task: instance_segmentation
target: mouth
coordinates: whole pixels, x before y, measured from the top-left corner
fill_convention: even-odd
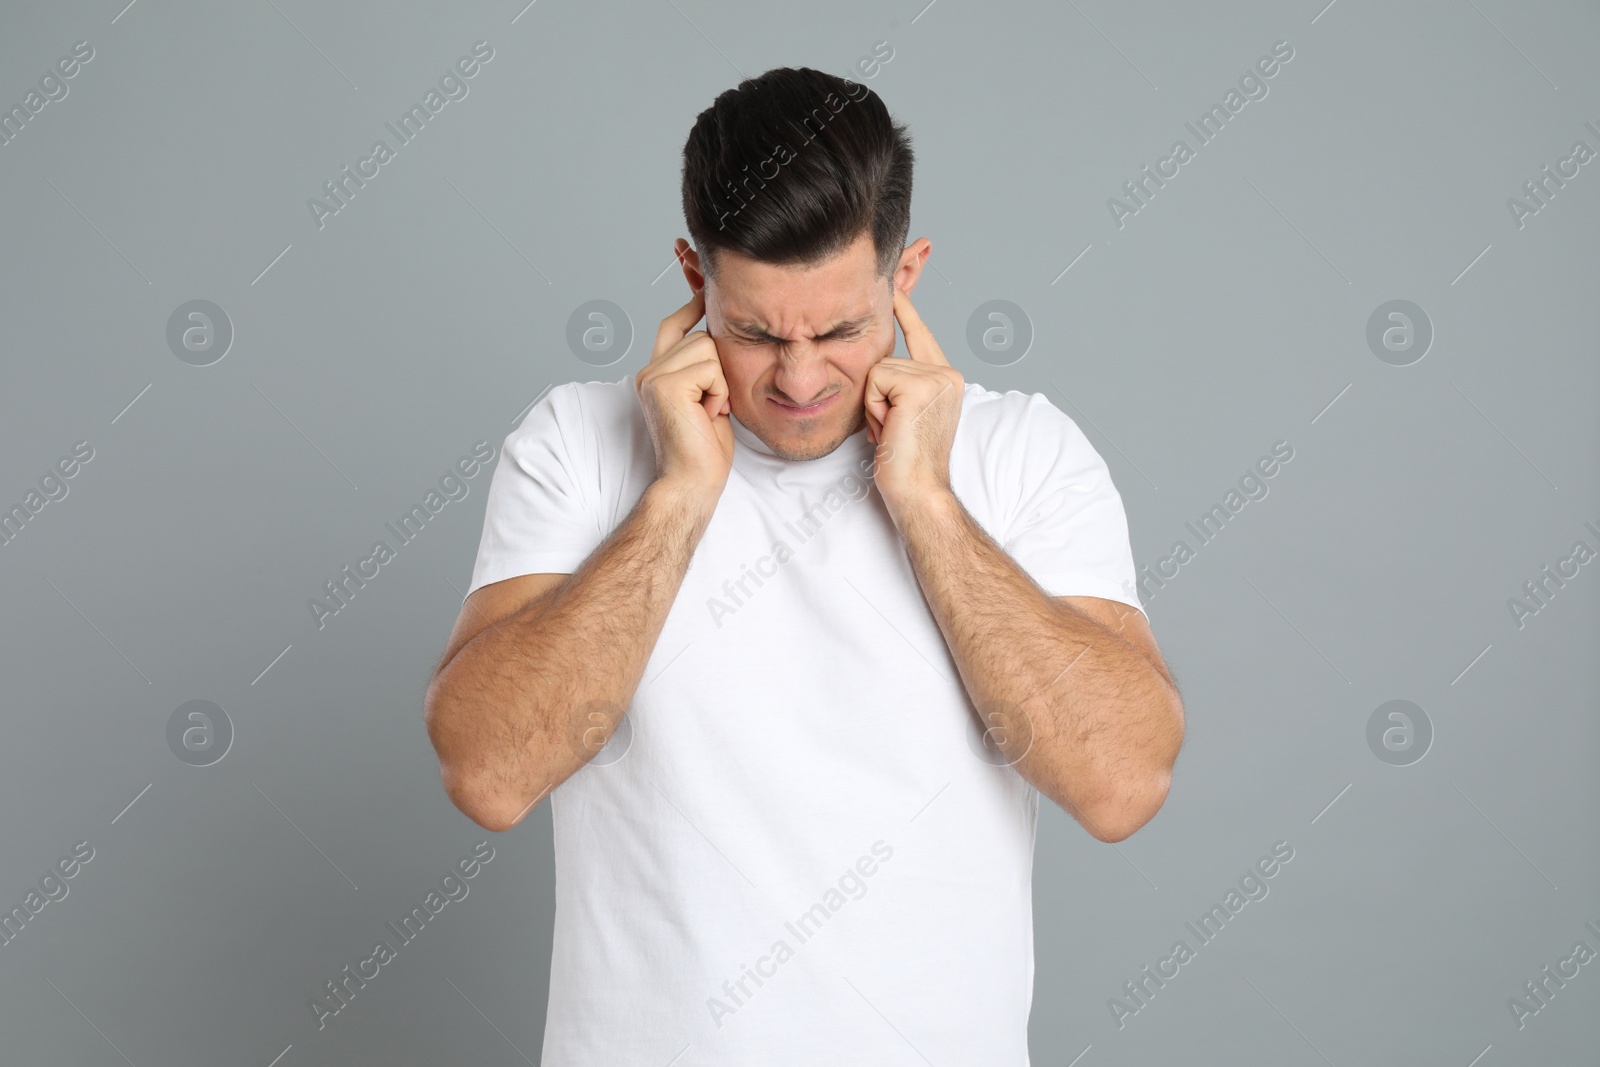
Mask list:
[[[794,406],[770,397],[767,399],[778,411],[788,416],[798,418],[809,417],[822,412],[837,400],[841,393],[837,392],[824,399],[804,407]]]

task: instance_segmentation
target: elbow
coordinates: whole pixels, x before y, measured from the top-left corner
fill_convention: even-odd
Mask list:
[[[1165,803],[1171,787],[1174,765],[1183,737],[1180,709],[1175,720],[1175,727],[1170,740],[1158,753],[1153,754],[1153,763],[1137,774],[1120,776],[1116,784],[1108,785],[1101,795],[1105,798],[1091,810],[1084,822],[1091,835],[1104,843],[1116,843],[1126,839],[1153,819]]]
[[[502,833],[511,830],[521,821],[519,817],[514,816],[506,817],[498,811],[474,814],[474,811],[457,804],[458,808],[474,823],[485,830],[496,833]]]
[[[426,731],[438,759],[442,786],[447,797],[456,808],[479,827],[492,832],[505,832],[516,826],[534,805],[516,808],[492,782],[490,773],[482,767],[482,761],[465,751],[449,724],[450,720],[435,684],[430,690],[425,702],[424,717]]]
[[[451,758],[441,753],[439,762],[441,781],[445,794],[458,810],[477,825],[491,832],[506,832],[519,824],[537,802],[521,804],[492,780],[492,774],[481,769],[474,769],[470,761],[459,758]]]
[[[1148,750],[1148,764],[1137,774],[1120,776],[1115,783],[1108,784],[1101,794],[1104,799],[1090,810],[1083,822],[1092,836],[1105,843],[1115,843],[1126,839],[1154,818],[1164,804],[1170,790],[1175,762],[1184,739],[1184,712],[1179,698],[1173,693],[1170,697],[1166,729],[1157,744]]]
[[[499,833],[513,829],[531,809],[532,804],[518,812],[513,810],[493,792],[441,760],[441,779],[446,795],[459,811],[478,826],[488,831]]]
[[[1090,835],[1103,843],[1115,843],[1125,840],[1153,819],[1164,803],[1170,789],[1171,774],[1169,770],[1146,776],[1135,788],[1125,789],[1118,795],[1088,814],[1084,822]]]
[[[1108,828],[1101,824],[1096,824],[1095,828],[1090,829],[1090,835],[1102,843],[1115,844],[1124,840],[1131,835],[1138,827],[1126,830],[1119,828]]]

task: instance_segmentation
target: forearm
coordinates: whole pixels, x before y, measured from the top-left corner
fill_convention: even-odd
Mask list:
[[[953,495],[937,494],[900,514],[901,531],[912,566],[959,670],[963,684],[1002,755],[1029,781],[1080,821],[1099,840],[1118,840],[1149,818],[1165,796],[1182,734],[1180,703],[1169,678],[1136,645],[1045,594],[975,522]]]
[[[629,515],[559,588],[476,635],[439,672],[429,693],[429,727],[452,797],[475,818],[499,829],[514,825],[538,800],[574,773],[604,745],[633,696],[711,512],[695,495],[656,481],[647,489]]]

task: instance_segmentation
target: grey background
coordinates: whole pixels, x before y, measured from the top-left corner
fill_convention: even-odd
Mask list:
[[[619,378],[643,365],[657,322],[688,296],[673,262],[682,138],[715,93],[775,65],[809,65],[846,75],[883,40],[894,57],[865,80],[911,128],[918,156],[912,233],[934,243],[916,306],[968,381],[1050,395],[1106,457],[1126,504],[1136,562],[1152,565],[1280,439],[1295,458],[1148,604],[1155,632],[1186,696],[1189,732],[1166,808],[1133,838],[1108,847],[1043,803],[1035,883],[1038,963],[1031,1038],[1035,1063],[1578,1064],[1600,1058],[1600,962],[1592,962],[1519,1031],[1506,1001],[1600,925],[1600,724],[1596,724],[1599,563],[1590,563],[1519,630],[1506,602],[1581,539],[1600,550],[1595,407],[1600,160],[1590,164],[1519,230],[1505,202],[1580,139],[1600,150],[1600,11],[1579,3],[995,4],[534,3],[176,3],[0,6],[0,107],[13,107],[79,39],[96,55],[0,154],[6,254],[0,258],[0,502],[9,507],[81,439],[95,456],[0,554],[5,741],[0,758],[0,904],[9,909],[81,839],[96,855],[0,956],[0,1062],[22,1064],[514,1064],[539,1058],[554,891],[547,803],[506,835],[484,833],[448,804],[421,723],[421,693],[465,590],[482,521],[486,472],[320,631],[305,604],[481,439],[498,445],[525,407],[553,382]],[[397,959],[320,1032],[306,1003],[486,837],[497,856]],[[453,102],[320,231],[306,204],[481,39],[496,53]],[[1120,1030],[1106,1003],[1177,940],[1277,840],[1296,850],[1270,887]],[[1145,208],[1118,229],[1106,202],[1282,39],[1295,57]],[[592,298],[620,304],[639,337],[619,363],[595,370],[566,348],[567,316]],[[966,349],[967,317],[991,298],[1023,307],[1035,333],[1026,358],[994,368]],[[1395,368],[1367,347],[1367,317],[1392,298],[1417,302],[1436,331],[1425,359]],[[191,367],[166,345],[168,316],[195,298],[220,304],[236,334],[220,363]],[[214,700],[234,724],[232,750],[209,768],[184,764],[165,740],[174,708]],[[1435,731],[1425,759],[1392,767],[1367,747],[1367,718],[1392,698],[1419,704]]]

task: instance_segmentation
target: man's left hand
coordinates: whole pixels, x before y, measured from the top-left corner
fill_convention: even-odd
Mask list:
[[[875,481],[892,515],[926,497],[950,492],[949,458],[962,407],[965,379],[949,363],[928,327],[920,318],[906,293],[896,287],[893,292],[893,311],[906,341],[909,359],[885,358],[869,369],[864,404],[870,439],[878,445]]]

